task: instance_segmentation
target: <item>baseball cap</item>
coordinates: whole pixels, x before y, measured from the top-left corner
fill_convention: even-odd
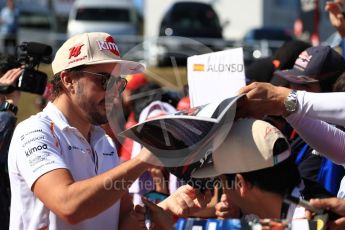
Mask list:
[[[293,83],[298,84],[304,84],[316,82],[331,78],[338,75],[345,70],[345,61],[341,55],[339,54],[329,46],[317,46],[315,47],[311,47],[307,49],[300,54],[296,60],[294,65],[292,69],[283,70],[279,71],[275,71],[275,75],[283,78]]]
[[[293,40],[291,41],[285,41],[283,45],[279,47],[274,56],[273,64],[275,65],[275,68],[280,70],[289,69],[293,68],[295,62],[301,52],[312,46],[311,45],[310,43],[298,40]]]
[[[272,58],[268,57],[269,58],[264,58],[258,59],[256,60],[245,68],[245,72],[246,80],[249,82],[253,81],[258,82],[269,82],[271,79],[273,75],[275,68],[272,62]]]
[[[236,121],[225,140],[212,154],[212,161],[205,166],[195,170],[192,174],[192,177],[197,178],[201,178],[214,177],[223,174],[228,174],[248,172],[271,167],[287,159],[290,155],[290,148],[286,149],[275,148],[275,144],[283,140],[288,143],[284,136],[278,129],[267,122],[261,120],[249,119],[241,119]],[[274,153],[274,149],[279,151]]]
[[[68,39],[59,49],[56,53],[55,57],[52,63],[52,68],[54,74],[58,73],[64,70],[83,65],[90,65],[106,63],[119,63],[121,68],[119,73],[124,75],[138,73],[143,72],[145,68],[143,64],[137,62],[129,61],[121,59],[119,50],[115,41],[113,37],[107,33],[99,32],[92,32],[90,33],[85,33],[76,35]]]

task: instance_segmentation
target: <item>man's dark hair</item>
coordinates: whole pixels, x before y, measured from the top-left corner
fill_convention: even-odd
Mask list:
[[[60,95],[63,90],[63,87],[60,76],[60,72],[54,75],[52,80],[50,82],[52,85],[52,92],[51,99],[53,100]],[[81,66],[79,66],[71,68],[65,71],[73,72],[77,72],[85,68],[85,66],[83,65]]]
[[[301,179],[298,169],[293,160],[291,156],[289,158],[278,164],[272,167],[245,173],[240,173],[246,181],[250,183],[251,185],[259,188],[264,191],[273,193],[278,194],[283,196],[287,193],[291,193],[294,188],[300,183]],[[285,139],[282,138],[277,140],[274,146],[274,155],[278,154],[289,149],[289,146]],[[229,182],[235,178],[235,174],[228,174],[227,177]]]
[[[335,83],[334,82],[333,88],[333,92],[345,92],[345,72],[343,72],[339,77]]]
[[[324,79],[319,80],[320,88],[321,88],[321,92],[332,92],[335,84],[340,77],[341,76],[341,72],[338,72],[331,76]]]

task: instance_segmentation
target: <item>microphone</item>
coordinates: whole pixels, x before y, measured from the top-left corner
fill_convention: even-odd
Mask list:
[[[35,56],[41,56],[39,57],[46,56],[50,56],[52,53],[52,48],[51,46],[36,42],[25,42],[20,46],[22,50],[26,51],[29,54]]]
[[[52,54],[52,48],[51,46],[36,42],[31,42],[27,43],[27,52],[34,55],[41,56],[48,56]]]

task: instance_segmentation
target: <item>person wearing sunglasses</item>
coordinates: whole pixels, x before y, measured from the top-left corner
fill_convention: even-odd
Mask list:
[[[114,100],[121,94],[128,82],[119,76],[144,71],[144,66],[138,63],[121,59],[118,48],[111,35],[104,33],[94,32],[77,35],[67,40],[58,50],[52,63],[53,75],[52,101],[39,113],[20,123],[15,130],[10,146],[8,164],[12,195],[11,204],[10,229],[91,229],[138,229],[145,226],[143,212],[135,212],[128,196],[128,189],[134,180],[150,167],[158,162],[147,149],[143,149],[137,157],[120,165],[116,150],[112,141],[99,126],[107,122],[106,103],[106,96],[112,96]],[[154,210],[159,210],[159,214],[152,213],[153,219],[162,214],[161,209],[169,211],[173,214],[191,208],[191,202],[199,196],[194,189],[186,187],[182,192],[169,198]]]

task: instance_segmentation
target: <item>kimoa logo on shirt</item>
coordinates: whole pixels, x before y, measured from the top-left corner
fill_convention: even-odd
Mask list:
[[[47,149],[48,145],[47,147],[47,144],[42,144],[44,145],[40,145],[30,148],[26,151],[25,152],[26,157],[28,157],[32,154],[43,149]]]

